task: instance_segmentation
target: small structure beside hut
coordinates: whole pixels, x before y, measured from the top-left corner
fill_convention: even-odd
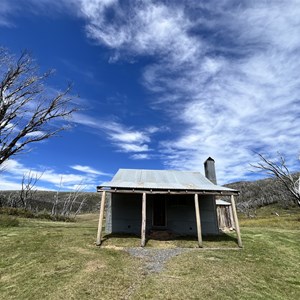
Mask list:
[[[107,202],[106,209],[106,233],[132,233],[141,235],[141,247],[145,246],[146,236],[151,230],[166,230],[181,235],[194,235],[198,237],[198,241],[199,247],[202,247],[202,235],[216,235],[220,233],[218,224],[215,197],[218,195],[226,195],[231,197],[231,204],[232,214],[235,221],[238,240],[238,245],[242,248],[242,244],[237,217],[234,196],[238,195],[238,191],[217,185],[216,180],[214,161],[211,157],[204,162],[206,178],[199,172],[160,170],[122,169],[118,171],[110,182],[106,182],[97,187],[97,192],[102,192],[102,196],[98,229],[96,245],[101,245],[102,225],[104,214],[105,202]]]
[[[231,203],[228,202],[220,199],[218,199],[216,200],[216,204],[218,223],[219,229],[223,231],[230,230],[232,230],[234,227],[233,217],[232,212]]]

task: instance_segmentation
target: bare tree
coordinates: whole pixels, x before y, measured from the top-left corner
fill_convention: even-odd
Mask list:
[[[83,197],[80,201],[79,197],[82,196],[82,192],[85,188],[81,182],[77,187],[76,187],[74,191],[68,193],[67,197],[62,199],[60,199],[60,192],[62,184],[62,177],[60,183],[60,188],[56,193],[54,197],[54,200],[51,213],[51,216],[59,216],[57,215],[69,218],[73,213],[74,218],[75,217],[80,213],[82,208],[86,201],[86,197]]]
[[[300,178],[294,175],[296,174],[291,174],[286,164],[284,157],[280,153],[278,161],[271,160],[267,158],[261,154],[257,153],[261,161],[256,164],[251,166],[262,171],[267,174],[272,176],[278,179],[278,180],[282,185],[290,194],[295,203],[300,206]]]
[[[18,196],[16,192],[6,191],[1,191],[0,198],[0,207],[9,207],[16,208],[18,204]]]
[[[30,170],[27,174],[23,174],[21,186],[21,189],[19,193],[19,198],[21,207],[27,209],[30,201],[33,200],[36,193],[37,192],[36,185],[40,178],[42,177],[43,173],[39,174],[37,173],[34,175]]]
[[[71,88],[69,85],[63,92],[50,93],[45,87],[45,81],[52,73],[52,71],[40,75],[38,68],[31,56],[26,50],[17,59],[11,55],[4,49],[0,47],[0,165],[12,156],[21,152],[29,144],[47,139],[55,135],[59,132],[67,128],[65,119],[71,116],[73,112],[77,110],[71,103],[72,98],[68,96]]]
[[[2,205],[14,208],[22,208],[32,210],[31,203],[36,199],[36,195],[37,191],[36,185],[40,178],[42,177],[43,173],[38,174],[38,173],[35,174],[31,171],[27,172],[29,173],[24,173],[22,178],[21,185],[21,189],[18,191],[13,191],[8,193],[4,196],[2,195],[3,202]],[[1,199],[1,194],[0,196],[0,201]]]

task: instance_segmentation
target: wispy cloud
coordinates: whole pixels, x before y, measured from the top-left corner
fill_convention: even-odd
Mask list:
[[[26,16],[30,13],[30,14],[43,15],[55,17],[61,13],[77,13],[73,9],[75,4],[79,4],[79,1],[75,0],[51,1],[53,0],[25,0],[27,1],[19,0],[1,0],[0,11],[0,26],[15,27],[14,17],[19,15]]]
[[[272,153],[280,151],[286,154],[290,162],[295,159],[299,149],[298,137],[300,133],[299,117],[300,113],[299,103],[300,81],[299,73],[300,65],[299,55],[300,39],[300,8],[299,1],[245,1],[236,6],[233,2],[221,1],[193,1],[183,2],[132,1],[127,6],[118,1],[105,1],[81,2],[81,11],[87,22],[86,30],[89,37],[113,50],[112,56],[120,60],[132,56],[152,56],[155,62],[145,68],[143,78],[145,86],[155,94],[154,102],[161,104],[156,107],[167,112],[173,122],[177,122],[179,134],[176,139],[166,139],[161,141],[161,153],[167,167],[182,169],[200,169],[205,158],[210,155],[217,160],[218,172],[222,182],[249,176],[248,163],[254,161],[253,150]]]
[[[17,9],[17,6],[10,1],[8,0],[3,0],[1,1],[0,10],[0,26],[11,27],[15,26],[11,20],[11,17]]]
[[[71,166],[69,166],[73,169],[84,173],[91,174],[107,176],[112,176],[112,174],[105,173],[101,171],[99,171],[89,166],[75,165]]]
[[[132,1],[129,7],[122,5],[120,1],[93,1],[93,6],[90,2],[82,1],[82,12],[89,22],[86,28],[88,35],[95,40],[104,44],[113,49],[122,50],[128,53],[158,55],[161,57],[168,55],[180,62],[186,61],[201,49],[199,40],[188,36],[184,33],[191,28],[191,23],[184,13],[183,7],[169,7],[162,3],[155,1],[139,2],[141,1]],[[114,11],[114,16],[112,21],[111,15],[107,17],[106,12],[109,9]]]
[[[97,134],[105,133],[108,139],[116,146],[119,151],[126,152],[145,152],[150,151],[149,144],[151,140],[149,135],[155,132],[154,127],[147,128],[143,131],[144,130],[136,130],[130,127],[125,126],[119,123],[113,121],[101,120],[97,119],[97,120],[92,117],[82,114],[77,113],[74,117],[74,122],[83,125],[97,129]]]
[[[146,154],[142,153],[144,154],[133,154],[131,157],[131,159],[136,160],[146,160],[151,158],[152,156],[150,154]]]
[[[103,177],[112,176],[112,175],[95,169],[89,166],[75,165],[69,167],[72,169],[80,172],[81,173],[58,172],[51,168],[39,167],[31,168],[20,163],[17,160],[11,159],[6,161],[2,169],[0,181],[1,189],[21,189],[21,181],[24,175],[32,174],[31,176],[40,178],[37,184],[36,188],[40,190],[52,190],[59,189],[72,190],[80,185],[86,189],[94,190],[97,185],[102,178]]]

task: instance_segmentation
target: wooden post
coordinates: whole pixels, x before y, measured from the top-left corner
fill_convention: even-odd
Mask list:
[[[146,193],[143,193],[142,198],[142,216],[141,233],[141,247],[144,247],[146,242],[146,236],[145,238],[146,228]]]
[[[201,226],[201,222],[199,208],[198,194],[195,194],[194,199],[195,205],[196,221],[197,225],[197,229],[198,241],[199,247],[203,247],[202,238]]]
[[[233,218],[232,210],[231,206],[232,205],[228,206],[228,212],[230,220],[230,224],[231,226],[230,227],[235,229],[235,226]]]
[[[102,195],[100,209],[99,221],[98,225],[98,229],[97,236],[96,245],[99,246],[101,245],[102,227],[103,220],[104,214],[105,202],[106,196],[106,192],[104,191],[103,190]]]
[[[234,220],[236,233],[237,233],[238,245],[238,246],[242,248],[243,247],[241,237],[239,225],[237,214],[235,202],[234,196],[232,194],[231,197],[231,207]]]

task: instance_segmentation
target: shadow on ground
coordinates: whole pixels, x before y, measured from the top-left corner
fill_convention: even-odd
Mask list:
[[[185,236],[175,234],[171,232],[167,231],[149,231],[146,236],[146,246],[151,247],[165,247],[172,248],[170,247],[179,248],[198,248],[198,241],[196,236],[185,235]],[[133,234],[123,233],[116,233],[112,234],[108,234],[103,237],[102,244],[105,245],[112,245],[126,247],[136,247],[140,246],[140,236]],[[203,242],[204,248],[233,247],[237,246],[237,240],[233,233],[225,233],[221,232],[220,235],[203,235]]]

